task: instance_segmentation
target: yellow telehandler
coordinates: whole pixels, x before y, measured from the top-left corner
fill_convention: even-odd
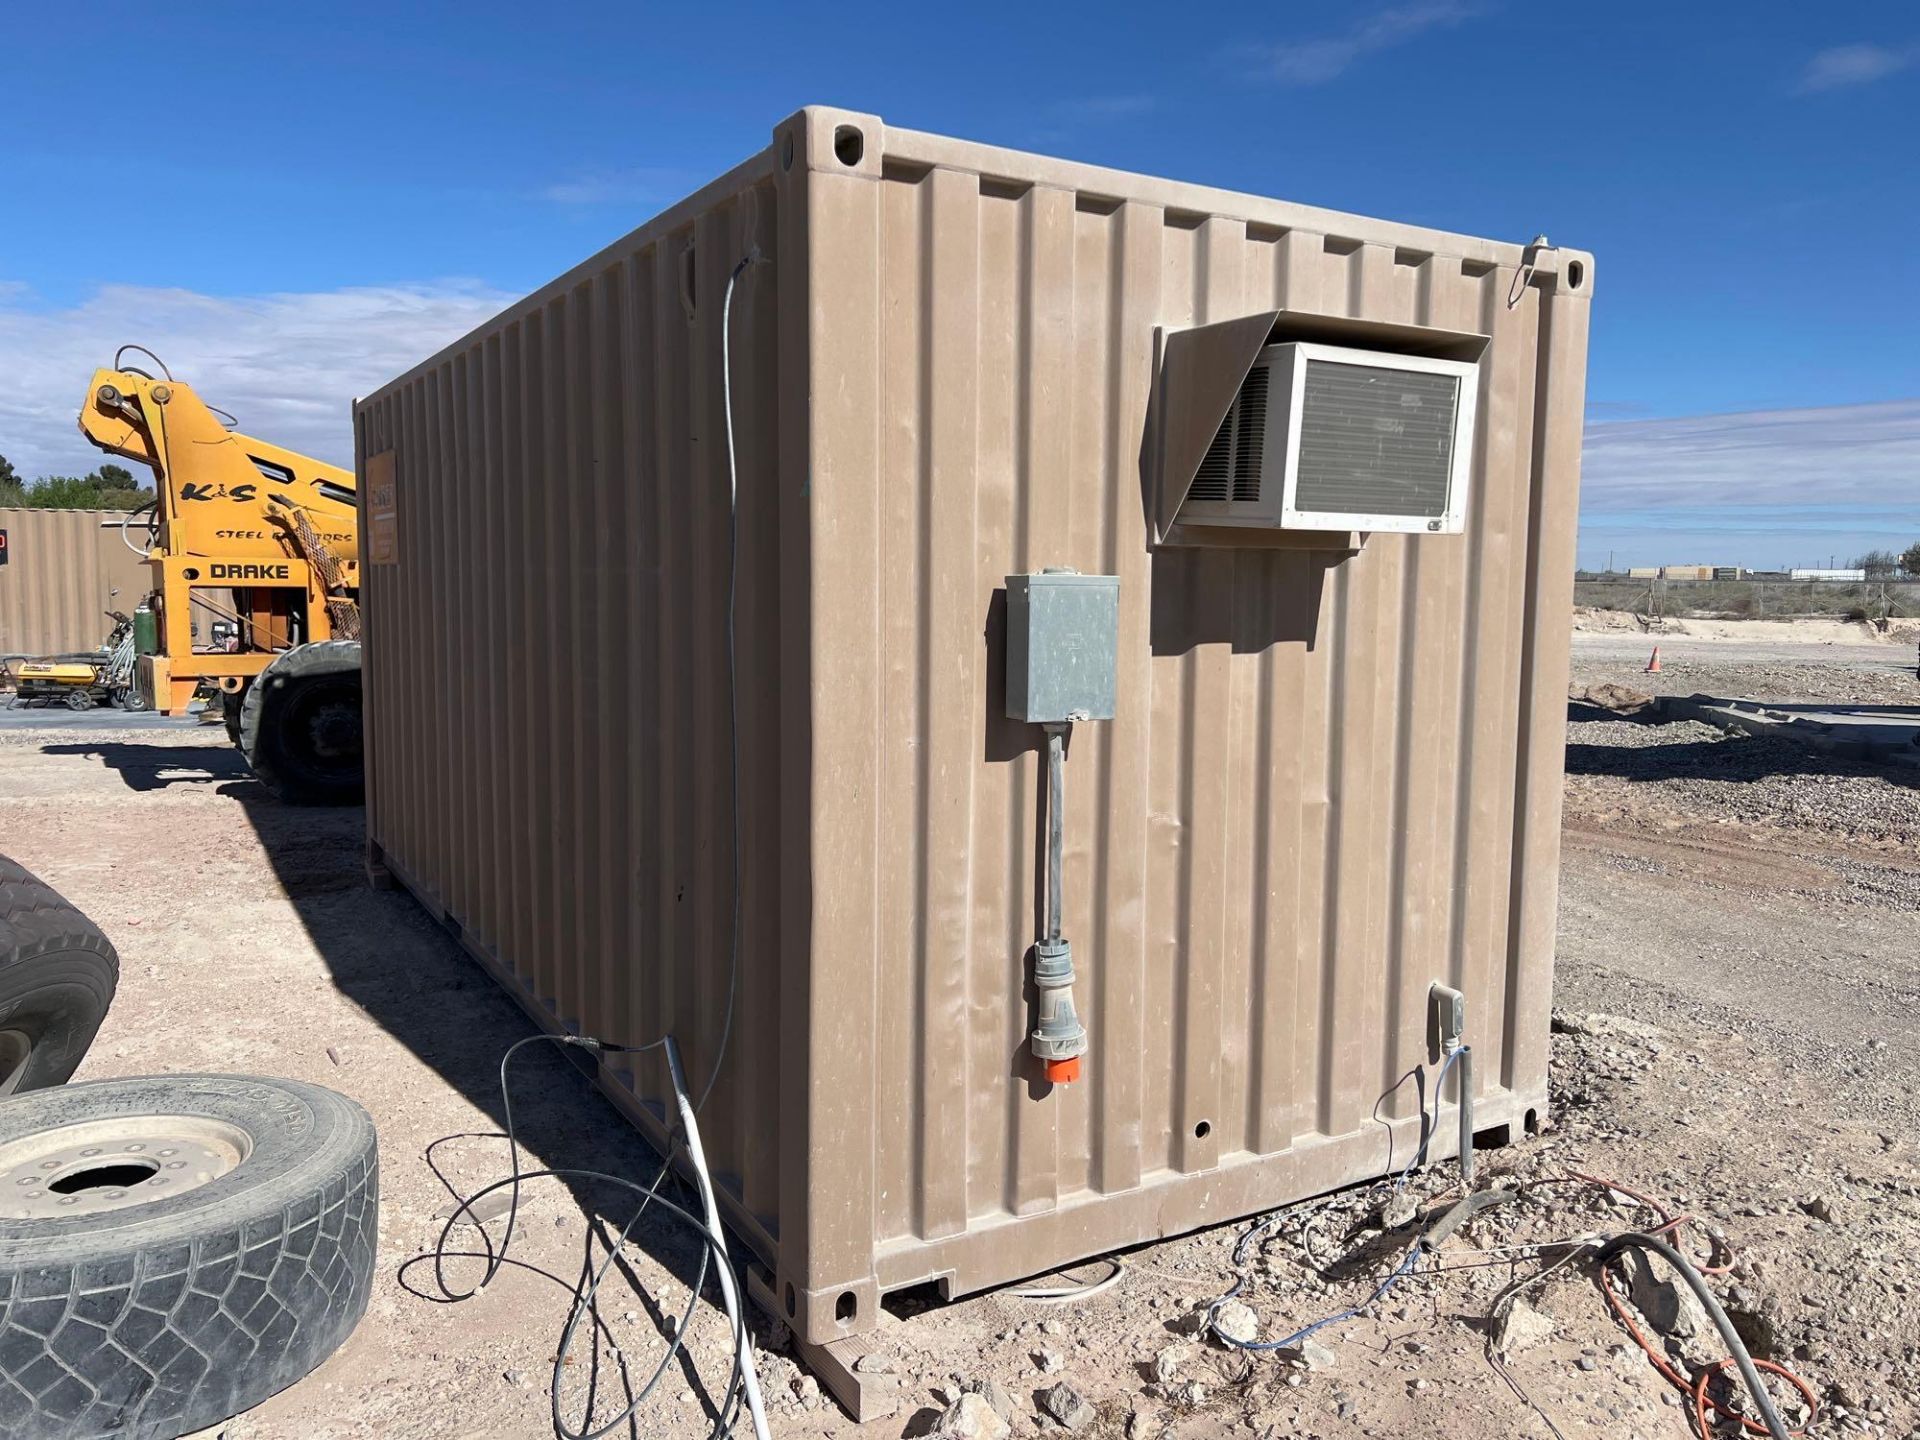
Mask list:
[[[222,708],[229,733],[263,784],[294,803],[355,803],[362,797],[359,548],[355,474],[246,434],[141,346],[123,346],[110,367],[95,371],[78,421],[83,435],[102,451],[148,466],[154,472],[156,499],[121,522],[122,539],[147,559],[153,581],[147,605],[135,613],[136,685],[142,699],[164,714],[182,713],[197,695]],[[159,373],[123,363],[131,351],[148,359]]]

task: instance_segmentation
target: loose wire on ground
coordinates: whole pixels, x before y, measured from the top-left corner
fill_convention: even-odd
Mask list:
[[[1803,1433],[1805,1428],[1787,1429],[1760,1377],[1762,1370],[1782,1377],[1800,1393],[1809,1408],[1809,1425],[1818,1407],[1812,1388],[1795,1373],[1769,1361],[1755,1362],[1728,1315],[1691,1261],[1679,1250],[1654,1234],[1630,1232],[1609,1238],[1597,1251],[1596,1280],[1615,1314],[1661,1374],[1683,1394],[1691,1396],[1702,1421],[1702,1435],[1710,1434],[1704,1418],[1709,1406],[1723,1417],[1737,1420],[1746,1433],[1785,1440]],[[1672,1267],[1701,1303],[1729,1351],[1729,1357],[1701,1369],[1691,1381],[1681,1374],[1635,1325],[1626,1306],[1608,1279],[1610,1261],[1631,1248],[1658,1256]],[[1759,1423],[1707,1394],[1708,1381],[1730,1364],[1736,1367],[1762,1417]]]
[[[1091,1282],[1055,1287],[1026,1287],[1010,1289],[1002,1292],[1010,1297],[1044,1303],[1073,1303],[1090,1299],[1116,1286],[1128,1272],[1128,1267],[1116,1257],[1108,1257],[1106,1262],[1111,1268],[1107,1275]]]
[[[658,1194],[672,1166],[666,1158],[649,1187],[609,1172],[580,1168],[522,1170],[508,1072],[513,1056],[530,1044],[549,1042],[604,1053],[634,1054],[665,1047],[665,1038],[634,1047],[569,1035],[536,1034],[517,1041],[504,1053],[499,1067],[505,1135],[509,1148],[510,1174],[463,1198],[447,1219],[431,1254],[435,1280],[446,1300],[459,1301],[478,1295],[510,1261],[508,1255],[518,1217],[521,1189],[524,1181],[549,1177],[600,1181],[641,1195],[641,1204],[623,1227],[588,1284],[575,1289],[550,1378],[550,1411],[555,1434],[562,1440],[600,1440],[630,1420],[651,1397],[684,1345],[713,1258],[728,1264],[723,1243],[703,1219]],[[593,1315],[597,1327],[596,1297],[609,1270],[619,1261],[625,1241],[651,1205],[697,1230],[704,1244],[685,1312],[668,1340],[667,1349],[637,1394],[611,1419],[591,1429],[591,1407],[581,1430],[572,1429],[562,1417],[561,1370],[583,1319]],[[746,1338],[744,1306],[726,1305],[734,1338],[732,1367],[718,1406],[712,1440],[731,1437],[743,1399],[742,1369]],[[497,1249],[473,1209],[483,1198],[504,1189],[511,1191],[506,1225]],[[467,1290],[456,1290],[447,1280],[445,1260],[471,1257],[485,1261],[480,1281]],[[453,1229],[465,1219],[480,1233],[483,1251],[454,1251],[447,1247]]]
[[[1592,1242],[1576,1245],[1560,1258],[1532,1275],[1515,1280],[1497,1295],[1489,1311],[1485,1335],[1485,1353],[1489,1364],[1519,1399],[1534,1411],[1558,1440],[1568,1440],[1553,1418],[1509,1370],[1499,1352],[1498,1335],[1502,1313],[1526,1291],[1541,1284],[1553,1274],[1570,1265],[1593,1248]]]
[[[1413,1268],[1424,1247],[1424,1236],[1414,1238],[1398,1265],[1381,1280],[1366,1301],[1313,1322],[1280,1339],[1271,1341],[1243,1341],[1220,1331],[1216,1320],[1222,1307],[1242,1294],[1250,1281],[1246,1269],[1247,1254],[1254,1243],[1272,1231],[1289,1213],[1284,1210],[1270,1215],[1243,1233],[1231,1257],[1237,1273],[1233,1287],[1212,1301],[1207,1310],[1205,1327],[1231,1348],[1260,1353],[1295,1348],[1318,1331],[1356,1317],[1383,1299]],[[1434,1087],[1434,1106],[1431,1124],[1423,1104],[1421,1115],[1421,1138],[1414,1155],[1396,1179],[1393,1188],[1396,1194],[1405,1186],[1413,1171],[1424,1163],[1432,1135],[1437,1131],[1441,1098],[1449,1069],[1469,1048],[1464,1046],[1449,1053],[1441,1066]]]
[[[1665,1237],[1676,1236],[1694,1217],[1674,1212],[1656,1198],[1604,1178],[1575,1172],[1559,1180],[1538,1181],[1517,1190],[1472,1192],[1414,1240],[1397,1266],[1380,1280],[1365,1302],[1315,1321],[1282,1338],[1269,1341],[1241,1340],[1221,1332],[1216,1321],[1221,1307],[1244,1292],[1250,1282],[1246,1264],[1250,1250],[1293,1212],[1276,1212],[1255,1223],[1242,1234],[1234,1249],[1235,1284],[1207,1306],[1206,1328],[1224,1344],[1243,1351],[1266,1352],[1296,1348],[1318,1331],[1358,1316],[1377,1304],[1412,1270],[1422,1251],[1438,1248],[1455,1225],[1478,1210],[1542,1186],[1569,1182],[1590,1185],[1641,1203],[1661,1217],[1653,1231],[1596,1235],[1470,1250],[1470,1254],[1565,1251],[1542,1269],[1509,1285],[1497,1297],[1488,1315],[1487,1358],[1498,1375],[1560,1440],[1566,1438],[1552,1418],[1518,1381],[1498,1354],[1497,1331],[1502,1312],[1523,1293],[1585,1256],[1595,1259],[1595,1278],[1615,1315],[1665,1379],[1689,1399],[1703,1440],[1710,1435],[1714,1417],[1735,1421],[1746,1434],[1788,1440],[1803,1434],[1819,1411],[1813,1387],[1782,1364],[1753,1357],[1703,1276],[1731,1270],[1732,1255],[1722,1236],[1709,1231],[1715,1264],[1698,1266]],[[1630,1249],[1659,1256],[1676,1271],[1705,1309],[1730,1354],[1685,1376],[1648,1339],[1609,1279],[1611,1262]],[[1808,1420],[1798,1429],[1787,1429],[1760,1376],[1775,1375],[1796,1390],[1807,1407]],[[1709,1392],[1714,1378],[1731,1368],[1738,1372],[1762,1418],[1756,1420]],[[1434,1122],[1429,1127],[1423,1106],[1421,1146],[1392,1187],[1397,1194],[1426,1156],[1428,1137],[1437,1130],[1439,1102],[1448,1067],[1443,1066],[1436,1081]],[[1516,1259],[1437,1267],[1439,1272],[1520,1261]],[[1331,1197],[1303,1214],[1307,1222],[1330,1202]]]

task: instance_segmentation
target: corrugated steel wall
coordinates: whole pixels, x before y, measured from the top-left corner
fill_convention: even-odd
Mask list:
[[[680,1030],[703,1071],[723,1012],[731,893],[725,646],[726,502],[716,327],[725,272],[752,236],[773,262],[747,271],[733,326],[740,467],[743,914],[740,1004],[707,1148],[738,1190],[800,1329],[816,1338],[873,1323],[878,1292],[931,1277],[964,1291],[1381,1172],[1389,1142],[1370,1119],[1376,1099],[1424,1055],[1426,989],[1440,978],[1466,991],[1486,1125],[1518,1123],[1543,1100],[1589,261],[1548,255],[1509,307],[1519,249],[903,133],[847,112],[807,111],[778,129],[771,150],[361,406],[360,454],[397,451],[401,563],[368,574],[373,841],[407,881],[528,987],[537,1009],[615,1039]],[[1142,490],[1155,331],[1274,307],[1488,334],[1474,498],[1465,537],[1374,536],[1357,556],[1251,548],[1149,550]],[[1084,1084],[1045,1092],[1026,1064],[1024,966],[1035,930],[1040,734],[1001,719],[1003,577],[1060,563],[1123,577],[1118,718],[1076,729],[1068,769],[1066,913],[1092,1045]],[[1414,1130],[1411,1084],[1383,1105],[1402,1146]]]
[[[103,521],[118,520],[121,512],[0,508],[0,529],[8,533],[9,562],[0,568],[0,654],[44,654],[97,649],[112,626],[105,612],[113,607],[129,612],[151,585],[145,563],[125,547],[118,530],[101,529]],[[147,534],[142,525],[132,532],[137,541]]]
[[[725,1021],[732,889],[726,618],[728,489],[718,357],[722,301],[730,268],[751,242],[773,256],[779,207],[764,155],[600,255],[356,410],[363,495],[367,456],[394,452],[396,563],[364,566],[369,839],[412,889],[534,1008],[611,1040],[678,1034],[696,1086],[710,1073]],[[779,1061],[788,1036],[803,1057],[805,1039],[779,1019],[781,944],[803,965],[806,937],[779,930],[780,656],[782,541],[772,456],[779,437],[776,337],[783,267],[756,265],[737,288],[732,321],[741,508],[737,647],[742,680],[743,926],[727,1069],[700,1119],[713,1162],[767,1228],[754,1237],[767,1253],[778,1204]],[[639,1059],[639,1086],[653,1101],[670,1094],[656,1053]]]

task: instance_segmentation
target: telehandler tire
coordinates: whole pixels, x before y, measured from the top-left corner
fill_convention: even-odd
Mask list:
[[[364,797],[361,702],[361,642],[335,640],[299,646],[278,656],[249,686],[241,709],[241,749],[255,775],[280,799],[291,804],[336,805],[361,803]]]
[[[119,964],[116,950],[97,926],[24,868],[0,856],[0,1098],[63,1084],[79,1065],[97,1033],[116,990]]]
[[[0,1109],[0,1440],[78,1440],[82,1437],[173,1440],[235,1416],[306,1376],[348,1337],[367,1308],[376,1253],[379,1176],[374,1125],[358,1103],[318,1086],[263,1076],[181,1075],[104,1080],[17,1097]]]
[[[242,746],[241,722],[245,691],[244,687],[239,693],[221,692],[219,698],[222,709],[222,718],[231,743],[238,749]]]

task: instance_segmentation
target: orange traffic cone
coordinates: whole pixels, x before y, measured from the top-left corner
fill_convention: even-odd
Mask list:
[[[1645,669],[1645,673],[1660,673],[1661,669],[1659,648],[1657,644],[1653,649],[1650,659]]]

